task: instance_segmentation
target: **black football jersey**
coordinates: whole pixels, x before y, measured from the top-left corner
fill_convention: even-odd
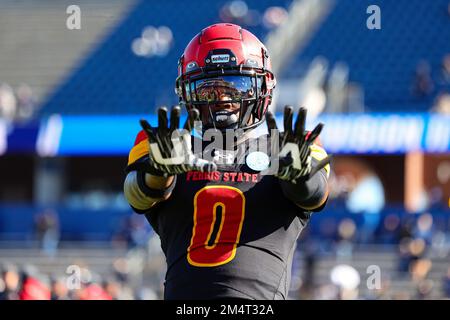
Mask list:
[[[217,171],[209,173],[191,171],[176,177],[176,185],[169,199],[157,204],[145,214],[149,222],[160,237],[162,249],[166,257],[167,266],[164,299],[214,299],[227,298],[260,299],[286,299],[289,291],[292,260],[296,246],[296,241],[309,219],[311,212],[303,210],[284,196],[278,178],[271,175],[263,175],[245,162],[239,164],[219,166]],[[131,163],[145,153],[140,149],[139,153],[130,155]],[[137,139],[136,146],[140,143]]]

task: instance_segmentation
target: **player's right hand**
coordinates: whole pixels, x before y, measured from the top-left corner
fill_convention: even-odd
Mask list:
[[[191,134],[195,121],[199,121],[199,112],[195,109],[190,110],[183,129],[179,129],[180,118],[181,110],[179,106],[172,107],[170,118],[170,127],[167,116],[168,110],[164,107],[158,108],[158,127],[151,126],[145,119],[140,119],[140,124],[147,135],[149,143],[149,152],[150,174],[160,176],[168,177],[190,171],[198,171],[209,172],[214,171],[218,168],[214,163],[200,158],[192,153]]]

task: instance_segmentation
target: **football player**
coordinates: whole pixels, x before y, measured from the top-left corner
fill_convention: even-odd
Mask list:
[[[271,69],[271,62],[265,46],[250,32],[234,24],[215,24],[204,29],[191,40],[179,61],[179,75],[176,81],[176,89],[181,105],[187,109],[188,115],[183,131],[179,128],[181,108],[173,107],[169,116],[166,108],[158,108],[158,126],[154,127],[141,119],[142,130],[137,136],[134,147],[130,151],[124,188],[125,196],[135,212],[143,214],[160,237],[167,264],[164,299],[212,299],[227,298],[250,299],[288,299],[292,260],[298,236],[314,211],[319,211],[324,207],[328,197],[329,158],[317,141],[322,123],[310,132],[305,131],[306,109],[300,109],[293,125],[294,109],[286,106],[284,113],[284,132],[279,132],[273,115],[268,111],[276,81]],[[193,147],[208,129],[225,135],[231,130],[241,130],[231,147],[223,143],[214,144],[209,158]],[[266,121],[270,135],[256,136],[251,133]],[[253,148],[265,137],[268,142],[267,152],[257,151]],[[200,134],[195,134],[196,121],[202,124]],[[207,148],[204,138],[200,143],[202,152]],[[240,146],[243,152],[233,153]]]

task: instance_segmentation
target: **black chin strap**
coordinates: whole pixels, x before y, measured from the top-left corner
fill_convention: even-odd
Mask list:
[[[212,111],[210,105],[208,105],[208,119],[210,119],[207,124],[205,124],[206,129],[207,128],[212,128],[220,130],[231,129],[237,129],[239,126],[239,117],[235,115],[241,110],[237,110],[233,112],[231,112],[223,110],[215,112]],[[217,115],[220,113],[227,117],[227,119],[223,121],[220,122],[220,126],[218,129],[217,126],[218,122],[216,120]]]

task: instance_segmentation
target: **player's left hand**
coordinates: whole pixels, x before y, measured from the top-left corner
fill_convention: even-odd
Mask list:
[[[275,119],[272,113],[269,110],[266,115],[266,121],[271,139],[275,134],[279,139],[278,170],[276,174],[277,178],[295,183],[299,180],[307,180],[314,175],[320,170],[330,163],[330,156],[326,157],[313,166],[312,163],[311,146],[323,129],[324,124],[320,123],[310,132],[305,131],[305,126],[307,111],[304,107],[299,109],[297,119],[293,128],[293,110],[292,106],[286,106],[284,110],[284,132],[280,133],[277,127]]]

